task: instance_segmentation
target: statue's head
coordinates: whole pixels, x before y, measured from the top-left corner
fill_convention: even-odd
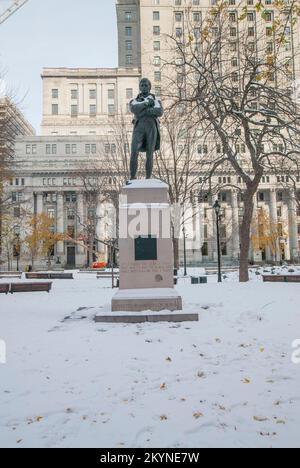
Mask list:
[[[149,95],[151,91],[152,85],[149,79],[145,78],[143,78],[140,82],[140,91],[143,95],[147,96]]]

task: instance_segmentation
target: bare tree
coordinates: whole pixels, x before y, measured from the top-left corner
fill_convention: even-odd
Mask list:
[[[172,231],[174,250],[174,264],[175,268],[179,268],[179,239],[182,231],[186,223],[190,223],[196,212],[193,208],[197,203],[200,181],[199,174],[200,156],[194,158],[198,151],[197,136],[198,130],[186,114],[177,109],[171,108],[166,110],[163,118],[161,121],[161,134],[162,138],[160,151],[156,153],[154,164],[154,175],[161,180],[167,183],[169,187],[169,197],[172,208]]]
[[[170,85],[170,100],[175,101],[174,108],[183,107],[193,123],[203,130],[207,140],[212,142],[213,148],[217,143],[221,149],[217,154],[211,152],[210,167],[211,175],[227,165],[231,166],[240,182],[239,188],[243,196],[244,208],[241,230],[240,281],[249,281],[248,270],[251,226],[254,210],[253,201],[263,174],[273,168],[279,158],[288,158],[293,155],[299,155],[298,148],[295,148],[294,141],[299,132],[300,114],[299,107],[293,98],[292,87],[295,76],[294,62],[296,51],[294,46],[293,57],[286,50],[289,39],[287,35],[294,23],[293,9],[295,2],[290,7],[279,4],[273,9],[274,15],[261,9],[261,1],[257,7],[257,11],[252,9],[250,19],[248,8],[242,10],[241,16],[224,1],[219,1],[207,14],[200,27],[196,31],[189,9],[185,14],[185,28],[181,35],[180,31],[168,38],[170,49],[170,60],[164,65],[168,76],[174,76],[174,70],[177,69],[176,84],[173,79]],[[179,76],[182,82],[180,93],[178,93],[178,84]],[[252,28],[247,20],[253,20]]]

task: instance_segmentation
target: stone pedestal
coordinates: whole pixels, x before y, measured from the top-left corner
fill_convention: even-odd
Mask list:
[[[174,275],[173,246],[171,237],[170,206],[168,200],[168,186],[163,182],[151,179],[133,181],[130,185],[123,187],[120,202],[120,230],[119,249],[120,277],[120,291],[112,298],[112,311],[136,312],[147,311],[169,311],[182,310],[182,300],[174,288]]]

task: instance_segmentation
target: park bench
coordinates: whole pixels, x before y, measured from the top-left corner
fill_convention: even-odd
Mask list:
[[[26,279],[73,279],[73,273],[26,273]]]
[[[12,283],[10,286],[10,292],[11,294],[15,293],[24,292],[47,292],[49,293],[52,287],[52,282],[41,282],[39,283]]]
[[[22,274],[4,274],[0,273],[0,279],[20,279],[22,278]]]
[[[263,282],[279,282],[296,283],[300,283],[300,275],[263,275]]]
[[[8,284],[3,283],[1,284],[0,282],[0,295],[1,293],[8,294],[10,287],[10,285]]]
[[[49,279],[49,274],[47,273],[26,273],[25,275],[26,279]]]
[[[49,279],[74,279],[73,274],[74,273],[50,273],[49,275]]]

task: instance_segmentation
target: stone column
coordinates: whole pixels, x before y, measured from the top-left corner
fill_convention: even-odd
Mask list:
[[[238,259],[240,254],[240,246],[239,217],[238,196],[238,195],[237,191],[232,191],[232,241],[233,257],[234,259]]]
[[[96,237],[101,241],[105,240],[105,227],[104,222],[105,224],[104,215],[105,209],[104,205],[101,201],[101,197],[99,196],[98,198],[96,212]],[[105,253],[105,247],[103,243],[98,242],[98,251],[101,253]]]
[[[84,225],[84,197],[83,193],[78,193],[77,196],[77,235],[83,232],[84,228],[83,223]],[[78,245],[78,254],[83,255],[85,254],[85,250],[83,246]]]
[[[64,233],[64,202],[63,193],[58,193],[57,196],[57,233],[62,234]],[[63,255],[64,253],[64,241],[61,241],[57,242],[57,255]]]
[[[297,206],[294,193],[290,190],[289,197],[288,207],[289,213],[289,232],[290,244],[291,256],[291,260],[296,260],[298,257],[299,245],[298,236],[297,213]]]
[[[36,211],[37,215],[39,215],[43,213],[43,193],[37,193],[36,198],[37,201],[36,206]]]
[[[270,220],[273,228],[278,225],[277,205],[277,193],[275,189],[271,189],[270,192]],[[279,238],[276,243],[276,251],[277,252],[273,253],[276,262],[280,259],[279,246]]]

